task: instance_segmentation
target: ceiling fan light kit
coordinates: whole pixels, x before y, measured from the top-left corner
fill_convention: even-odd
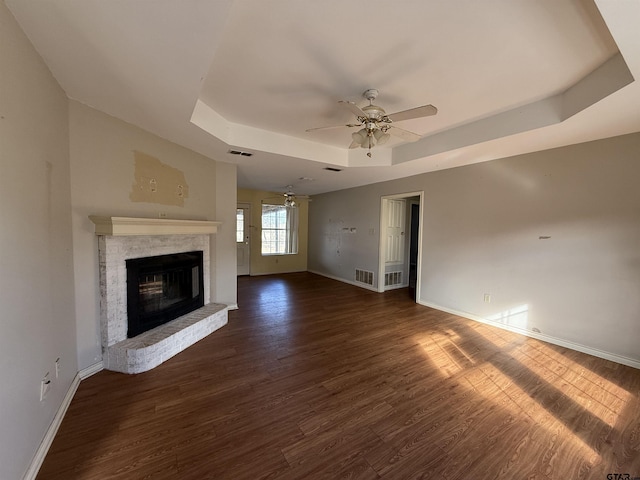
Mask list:
[[[378,89],[367,89],[362,96],[369,101],[369,105],[360,108],[354,102],[340,101],[339,103],[345,106],[356,116],[358,123],[349,124],[337,126],[323,127],[308,129],[307,132],[317,130],[344,127],[362,127],[356,132],[352,133],[352,142],[349,146],[350,149],[359,147],[370,150],[366,155],[371,157],[370,149],[376,145],[384,145],[389,139],[391,134],[408,141],[416,141],[422,137],[417,134],[392,125],[393,121],[401,121],[435,115],[438,109],[432,105],[425,105],[387,115],[383,108],[373,104],[379,93]]]
[[[373,136],[374,136],[378,145],[380,145],[384,144],[389,140],[390,136],[390,134],[386,133],[386,130],[380,129],[373,131]]]

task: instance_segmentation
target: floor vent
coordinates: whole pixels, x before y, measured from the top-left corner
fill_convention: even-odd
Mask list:
[[[362,269],[356,269],[355,272],[355,281],[369,285],[373,285],[374,281],[374,273],[370,271],[360,270]]]
[[[401,285],[402,283],[402,271],[399,271],[395,272],[389,272],[385,273],[385,286],[390,286]]]

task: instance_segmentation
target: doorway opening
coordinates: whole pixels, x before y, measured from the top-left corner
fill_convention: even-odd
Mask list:
[[[418,301],[420,289],[421,253],[421,246],[422,230],[420,220],[422,216],[423,192],[410,192],[401,194],[382,196],[381,201],[379,264],[378,281],[378,292],[399,288],[408,288],[408,292],[413,301]]]

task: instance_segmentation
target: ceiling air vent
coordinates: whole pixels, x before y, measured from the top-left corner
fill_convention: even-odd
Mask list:
[[[253,156],[253,154],[248,152],[241,151],[235,150],[228,150],[227,154],[228,153],[233,155],[237,155],[249,157]]]
[[[332,167],[325,167],[324,170],[332,171],[335,172],[339,172],[343,170],[338,168]]]

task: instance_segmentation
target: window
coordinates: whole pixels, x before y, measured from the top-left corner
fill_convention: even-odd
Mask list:
[[[262,255],[273,255],[296,254],[298,250],[298,209],[281,205],[272,205],[262,204]]]
[[[238,244],[244,242],[244,209],[240,208],[237,208],[236,219],[236,240]]]

